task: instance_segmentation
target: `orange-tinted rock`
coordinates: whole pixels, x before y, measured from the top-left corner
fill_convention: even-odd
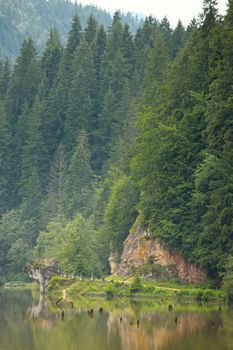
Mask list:
[[[130,275],[133,271],[138,270],[150,261],[151,266],[155,265],[163,267],[173,276],[175,272],[180,281],[183,281],[191,283],[196,283],[205,281],[207,277],[203,271],[193,264],[185,260],[178,252],[169,250],[158,240],[154,240],[150,238],[150,233],[147,229],[146,231],[138,222],[134,233],[130,233],[124,243],[123,251],[120,262],[116,268],[116,263],[112,255],[112,258],[111,266],[115,266],[112,272],[121,275]],[[147,277],[153,278],[153,274]]]

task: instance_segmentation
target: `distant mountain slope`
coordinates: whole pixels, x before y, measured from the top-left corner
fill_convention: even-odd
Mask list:
[[[76,5],[69,0],[0,0],[0,58],[7,56],[14,59],[18,55],[20,46],[23,39],[29,36],[31,36],[34,41],[39,52],[41,52],[47,40],[48,32],[51,27],[56,27],[60,34],[64,42],[70,27],[71,20],[77,11],[82,27],[85,28],[88,17],[92,14],[95,16],[99,23],[102,23],[106,27],[110,26],[112,21],[111,15],[107,12],[94,6],[83,6],[80,4]],[[122,15],[122,21],[123,23],[127,22],[129,25],[132,32],[135,32],[138,27],[140,22],[137,18],[130,14]]]

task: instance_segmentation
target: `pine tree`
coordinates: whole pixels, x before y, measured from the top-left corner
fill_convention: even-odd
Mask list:
[[[4,60],[6,61],[0,61],[0,99],[2,100],[5,96],[7,92],[9,84],[11,73],[10,67],[10,63],[8,59]]]
[[[85,39],[88,44],[91,44],[93,41],[96,35],[98,27],[98,23],[93,15],[90,15],[87,22],[87,26],[85,30]]]
[[[69,105],[66,116],[65,127],[65,142],[66,148],[69,152],[75,144],[78,131],[84,128],[89,132],[95,128],[95,121],[93,117],[93,107],[95,95],[95,80],[93,60],[92,54],[88,44],[83,40],[76,52],[74,62],[72,67],[73,77],[70,83],[70,89],[68,97]]]
[[[65,50],[64,48],[63,53],[53,85],[49,92],[47,107],[48,114],[47,116],[46,127],[43,133],[46,140],[52,139],[55,141],[50,148],[49,152],[53,155],[60,142],[63,141],[64,131],[64,122],[65,118],[69,105],[69,93],[71,81],[73,77],[73,73],[72,68],[76,50],[79,45],[81,38],[82,38],[81,27],[78,16],[76,14],[73,19],[70,32],[68,34],[67,44]]]
[[[6,97],[6,110],[14,132],[16,126],[17,120],[20,114],[22,113],[24,105],[27,104],[31,108],[34,101],[41,75],[38,61],[36,52],[31,38],[27,39],[29,40],[24,40],[21,47],[20,54],[16,61],[16,62]]]
[[[141,89],[141,84],[144,78],[144,72],[146,64],[148,60],[148,55],[150,50],[153,46],[158,25],[155,19],[150,16],[146,18],[144,22],[143,27],[138,29],[134,39],[135,53],[136,58],[134,80],[135,88],[135,92],[138,96]]]
[[[57,75],[59,64],[61,60],[62,54],[62,48],[60,40],[58,33],[56,29],[51,29],[49,33],[49,36],[45,50],[44,50],[41,62],[42,69],[45,74],[47,83],[49,88],[51,87]]]
[[[72,55],[73,55],[81,40],[81,27],[79,19],[77,13],[72,20],[71,29],[68,35],[67,45],[65,53],[68,59],[69,62],[70,58],[72,61]],[[70,61],[69,63],[71,63]]]
[[[167,49],[168,51],[170,56],[172,57],[172,30],[170,26],[170,23],[167,17],[165,16],[162,20],[159,26],[159,28],[164,39],[165,45],[166,43]]]
[[[104,84],[105,62],[105,58],[106,46],[107,42],[106,33],[103,26],[100,26],[97,32],[96,37],[92,45],[92,46],[94,65],[95,74],[96,96],[94,109],[97,116],[98,116],[102,109],[105,88]]]
[[[57,216],[61,217],[62,213],[62,206],[64,195],[64,186],[66,170],[65,169],[65,156],[64,147],[61,143],[58,147],[51,165],[48,177],[47,197],[43,209],[43,221],[44,227]]]
[[[44,109],[42,103],[37,96],[35,103],[31,112],[29,113],[27,123],[27,129],[25,142],[22,148],[22,162],[21,169],[20,192],[24,198],[24,193],[28,192],[28,182],[33,170],[36,171],[37,175],[40,176],[40,180],[42,184],[45,184],[49,163],[47,151],[42,137],[41,129],[42,117]],[[40,161],[43,159],[43,162]]]
[[[0,166],[0,196],[1,200],[0,205],[0,215],[1,215],[8,210],[12,209],[16,204],[17,206],[17,201],[15,197],[14,189],[15,189],[13,177],[13,168],[14,166],[12,162],[13,157],[12,150],[12,139],[11,130],[10,126],[3,109],[0,104]]]
[[[114,155],[113,150],[120,136],[129,107],[131,93],[128,76],[129,77],[128,66],[120,48],[115,54],[114,59],[109,62],[107,78],[108,76],[108,89],[104,97],[103,108],[99,116],[98,133],[99,139],[98,143],[100,154],[103,161],[105,154],[107,158]]]
[[[109,30],[108,35],[108,57],[109,59],[113,59],[116,52],[120,49],[122,49],[122,42],[123,30],[121,22],[120,13],[121,12],[117,11],[114,14],[112,24],[112,25]]]
[[[209,87],[209,92],[206,103],[207,105],[205,113],[206,125],[205,133],[207,141],[207,150],[216,160],[215,172],[209,184],[208,199],[208,205],[202,216],[201,223],[201,229],[202,233],[199,240],[199,244],[197,252],[198,257],[202,265],[216,278],[217,271],[223,271],[229,252],[232,252],[232,224],[233,196],[232,192],[233,184],[233,179],[232,175],[233,167],[232,154],[233,136],[233,125],[231,116],[233,111],[232,86],[232,78],[233,66],[231,57],[232,53],[232,49],[229,43],[233,35],[232,26],[233,22],[232,9],[232,2],[229,2],[229,10],[223,24],[223,46],[221,59],[218,60],[218,64],[212,77],[212,81]]]
[[[169,61],[167,49],[162,36],[159,32],[156,39],[155,38],[154,47],[150,50],[148,62],[145,71],[144,85],[145,87],[143,95],[143,105],[147,107],[151,106],[151,107],[155,106],[159,103],[156,98],[159,93],[159,89],[165,79],[166,75],[167,68]]]
[[[65,191],[64,198],[63,209],[65,213],[68,218],[72,218],[78,211],[85,216],[90,215],[92,211],[93,181],[93,177],[92,170],[90,164],[90,153],[88,149],[88,141],[86,132],[83,130],[79,133],[77,141],[77,145],[73,154],[70,160],[70,163],[67,170],[67,174],[65,180]]]
[[[37,224],[37,232],[39,232],[40,226],[41,213],[43,196],[42,192],[42,188],[41,184],[37,170],[33,168],[30,175],[28,179],[27,186],[23,194],[23,198],[22,202],[20,206],[20,212],[21,220],[24,221],[29,220],[27,221],[34,220]],[[36,237],[32,237],[31,246],[34,246]]]
[[[174,59],[180,50],[184,45],[186,37],[185,29],[183,26],[181,21],[179,20],[177,25],[172,34],[172,54],[171,54]]]
[[[203,20],[202,29],[205,33],[209,34],[213,27],[216,22],[216,20],[218,13],[217,7],[218,1],[216,0],[203,0]]]
[[[126,24],[123,31],[122,37],[123,55],[125,59],[125,61],[128,66],[127,70],[128,70],[129,75],[129,79],[132,79],[134,71],[135,61],[135,50],[134,46],[133,37],[129,30],[129,26]]]

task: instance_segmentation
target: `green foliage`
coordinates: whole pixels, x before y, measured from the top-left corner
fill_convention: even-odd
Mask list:
[[[99,254],[98,239],[94,226],[92,218],[86,219],[79,214],[77,214],[75,218],[67,223],[65,220],[59,217],[48,225],[45,231],[42,231],[37,238],[37,244],[35,248],[35,256],[42,258],[51,258],[57,260],[63,271],[74,274],[91,277],[93,275],[100,276],[102,272],[102,266]]]
[[[65,179],[64,192],[65,190],[64,199],[64,211],[69,218],[73,217],[78,210],[81,213],[85,216],[89,216],[92,212],[93,205],[92,201],[93,197],[93,187],[92,170],[90,164],[90,153],[88,147],[88,143],[86,131],[82,130],[78,136],[78,142],[74,153],[71,158],[69,166],[67,170],[67,175]]]
[[[66,235],[64,244],[61,250],[60,263],[62,268],[69,273],[78,274],[91,277],[93,275],[100,276],[102,267],[98,258],[98,247],[96,233],[92,219],[84,219],[79,213],[73,220],[69,222],[66,228]]]
[[[95,93],[94,89],[95,85],[94,65],[91,50],[87,43],[83,39],[75,52],[73,64],[71,71],[72,76],[69,82],[70,85],[68,95],[68,107],[65,124],[65,138],[68,151],[73,148],[76,141],[78,130],[85,129],[87,132],[93,129],[93,101]]]
[[[1,21],[0,36],[0,58],[8,57],[13,58],[17,57],[21,42],[30,35],[36,43],[37,48],[41,54],[46,44],[48,32],[54,24],[61,35],[62,41],[65,42],[70,28],[71,21],[76,12],[79,14],[82,28],[89,27],[90,16],[95,16],[102,25],[106,28],[110,26],[112,21],[111,15],[107,12],[93,5],[89,5],[85,6],[80,3],[76,4],[72,1],[68,0],[28,0],[27,2],[6,0],[0,4]],[[128,23],[130,25],[131,31],[136,32],[142,21],[139,20],[134,16],[129,13],[127,15],[121,14],[124,23]]]
[[[17,275],[22,278],[23,272],[26,262],[32,258],[32,250],[34,242],[35,232],[35,224],[31,221],[22,221],[20,217],[20,213],[12,211],[3,215],[0,221],[0,274],[1,278],[7,280]]]
[[[142,287],[141,278],[140,280],[139,276],[135,276],[132,283],[130,287],[130,293],[135,293],[139,292],[143,290],[143,285]]]
[[[108,204],[105,210],[104,225],[104,229],[106,233],[110,234],[109,238],[113,244],[113,247],[118,250],[121,250],[124,241],[128,234],[130,228],[134,222],[136,218],[137,214],[135,206],[137,202],[138,193],[131,178],[124,176],[118,179],[112,187],[111,192],[109,199]]]
[[[76,5],[80,18],[76,14],[73,2],[60,0],[16,2],[14,9],[11,1],[7,0],[0,4],[0,11],[3,15],[0,30],[0,55],[8,50],[14,55],[18,49],[17,39],[8,36],[19,31],[21,40],[31,30],[31,36],[38,39],[38,28],[43,18],[43,26],[40,30],[41,41],[34,44],[31,38],[23,40],[19,55],[12,70],[7,60],[0,63],[0,270],[3,278],[21,273],[23,266],[31,257],[33,248],[35,257],[57,258],[65,272],[99,276],[109,271],[108,260],[110,246],[119,257],[125,240],[137,216],[141,217],[143,225],[149,228],[153,238],[159,237],[168,248],[178,251],[187,259],[199,265],[210,275],[216,279],[225,268],[225,262],[233,249],[232,218],[233,206],[232,115],[233,111],[232,50],[233,27],[232,0],[225,19],[218,18],[215,0],[205,0],[202,19],[198,26],[193,20],[186,31],[180,21],[173,31],[166,16],[160,23],[152,17],[147,18],[134,36],[125,22],[126,16],[131,23],[136,23],[130,15],[122,16],[117,10],[111,23],[109,16],[92,6],[84,7]],[[157,277],[163,274],[156,265],[146,264],[145,268]],[[46,27],[51,26],[49,18],[56,18],[57,29],[51,29],[48,36]],[[111,290],[114,294],[118,289],[125,293],[121,285],[114,285]],[[38,59],[35,47],[46,49]],[[208,293],[197,297],[203,301],[209,298]],[[15,12],[25,14],[22,27],[22,17]],[[62,20],[65,28],[60,30]],[[26,15],[30,9],[30,19]],[[154,289],[154,293],[164,293]]]
[[[70,278],[66,278],[58,276],[53,276],[50,281],[47,288],[48,288],[49,291],[53,291],[58,290],[62,288],[66,288],[70,286],[72,283],[72,279]]]
[[[229,256],[229,257],[225,266],[225,271],[222,275],[223,280],[222,284],[222,288],[227,294],[230,301],[232,301],[233,299],[233,256]]]
[[[39,236],[38,236],[34,253],[36,257],[47,258],[58,260],[60,256],[61,248],[63,247],[65,240],[65,230],[66,222],[62,217],[58,217],[51,221],[47,226],[45,231],[40,232]]]

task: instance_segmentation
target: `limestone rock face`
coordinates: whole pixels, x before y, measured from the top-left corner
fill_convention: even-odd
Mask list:
[[[137,223],[136,228],[134,233],[130,233],[124,243],[123,252],[121,256],[120,262],[117,267],[115,266],[112,272],[121,275],[129,275],[135,271],[139,271],[142,276],[149,278],[156,279],[156,275],[158,271],[172,277],[176,276],[181,281],[192,283],[204,282],[207,278],[204,272],[199,269],[198,267],[191,263],[186,261],[177,251],[170,251],[158,240],[153,240],[151,237],[150,232],[142,227],[140,223]]]
[[[118,268],[117,259],[117,254],[115,253],[111,250],[110,253],[110,255],[108,259],[109,265],[111,270],[111,274],[113,274],[117,273]]]
[[[45,289],[50,280],[52,276],[60,274],[60,271],[58,265],[56,261],[51,259],[40,259],[35,261],[31,264],[27,266],[27,272],[30,278],[32,278],[38,282],[40,286],[40,293],[43,294],[45,293]]]

